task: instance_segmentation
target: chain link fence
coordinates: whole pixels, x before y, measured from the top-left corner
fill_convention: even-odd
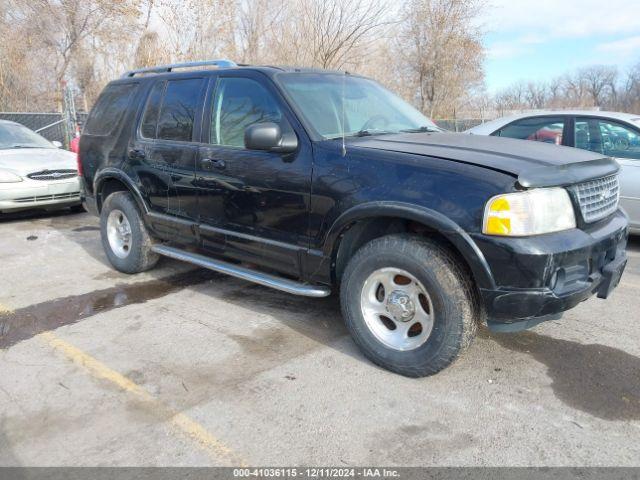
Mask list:
[[[70,139],[66,138],[65,121],[64,115],[60,113],[9,112],[0,112],[0,119],[13,121],[22,124],[38,133],[50,141],[58,141],[67,146]],[[438,125],[446,130],[454,132],[461,132],[478,125],[484,123],[484,119],[441,119],[433,121]],[[82,124],[86,121],[87,114],[78,112],[76,115],[76,121]]]
[[[65,125],[65,116],[61,113],[55,113],[13,112],[0,112],[0,120],[7,120],[19,123],[31,129],[50,141],[58,141],[67,147],[70,140],[67,136]],[[82,124],[86,121],[87,113],[76,113],[76,121]]]
[[[452,132],[463,132],[471,128],[486,122],[488,119],[438,119],[433,122],[440,127]]]

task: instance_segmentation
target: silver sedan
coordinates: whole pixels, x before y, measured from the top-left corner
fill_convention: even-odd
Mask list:
[[[0,121],[0,213],[31,209],[54,209],[81,205],[77,168],[76,155],[60,148],[24,126],[14,122]]]
[[[621,166],[620,179],[620,203],[630,217],[630,230],[636,234],[640,234],[640,115],[612,112],[586,111],[543,111],[519,114],[491,121],[470,129],[466,133],[478,135],[489,135],[545,142],[593,151],[616,159]]]

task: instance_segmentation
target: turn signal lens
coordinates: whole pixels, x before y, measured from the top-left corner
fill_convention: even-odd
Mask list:
[[[490,235],[511,236],[522,236],[537,235],[570,229],[576,227],[575,215],[571,201],[567,191],[562,188],[541,188],[495,196],[488,201],[485,208],[483,226],[483,233]]]

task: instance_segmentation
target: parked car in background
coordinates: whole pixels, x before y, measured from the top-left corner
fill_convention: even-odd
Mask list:
[[[79,150],[79,143],[80,137],[78,136],[74,137],[73,137],[71,141],[69,143],[69,147],[70,151],[77,154]]]
[[[533,113],[526,113],[500,118],[469,129],[466,133],[477,135],[487,135],[539,141],[583,149],[615,158],[622,167],[619,176],[621,205],[630,216],[630,229],[632,233],[640,234],[640,115],[614,112],[578,111],[544,111]]]
[[[32,209],[45,209],[50,210],[69,207],[81,208],[80,191],[77,169],[76,155],[60,148],[60,144],[54,144],[21,124],[2,120],[0,124],[0,213]]]

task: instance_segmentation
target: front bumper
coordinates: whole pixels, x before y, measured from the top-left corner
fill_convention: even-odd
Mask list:
[[[628,222],[625,214],[619,210],[611,216],[584,229],[578,229],[526,238],[501,238],[477,235],[475,240],[490,265],[497,287],[493,289],[481,289],[481,294],[488,317],[489,326],[502,330],[516,330],[529,327],[546,319],[558,318],[560,314],[594,295],[606,299],[619,282],[627,260],[625,251],[628,235]]]
[[[38,208],[50,209],[76,205],[80,205],[80,188],[78,178],[73,178],[66,180],[43,181],[27,179],[21,182],[11,183],[0,183],[0,212],[8,212]]]

